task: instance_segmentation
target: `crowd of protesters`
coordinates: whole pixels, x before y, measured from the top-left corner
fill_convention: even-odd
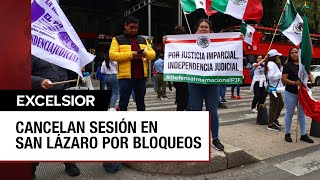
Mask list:
[[[125,33],[113,38],[110,49],[106,51],[102,66],[97,69],[97,78],[100,82],[100,90],[107,89],[112,91],[111,98],[108,111],[115,111],[117,108],[121,111],[127,111],[130,95],[134,96],[137,111],[145,111],[146,80],[148,76],[148,71],[149,61],[154,60],[157,55],[150,45],[147,40],[138,34],[139,24],[139,20],[129,15],[124,22]],[[281,126],[278,120],[282,109],[285,105],[286,110],[285,117],[285,141],[292,142],[290,135],[290,130],[292,119],[295,109],[298,104],[298,87],[302,84],[297,76],[299,67],[297,48],[292,48],[289,52],[287,62],[282,65],[279,57],[283,55],[276,50],[272,48],[264,58],[262,55],[258,56],[256,62],[253,63],[254,73],[250,90],[254,95],[251,106],[251,113],[257,113],[258,106],[264,104],[268,95],[270,99],[267,130],[280,131]],[[210,85],[180,82],[174,82],[173,84],[176,90],[175,102],[177,111],[201,111],[203,107],[203,101],[205,101],[206,111],[210,111],[212,142],[213,147],[220,151],[224,151],[224,146],[219,139],[219,123],[218,108],[229,108],[224,104],[227,102],[225,97],[227,85]],[[36,57],[32,57],[32,85],[33,89],[67,89],[69,84],[64,84],[57,86],[52,86],[50,82],[56,82],[62,80],[74,79],[71,73],[64,69],[40,60]],[[153,74],[155,83],[154,90],[157,94],[157,97],[160,101],[169,99],[166,94],[167,82],[164,81],[164,61],[163,54],[159,54],[153,66]],[[306,122],[305,115],[300,105],[298,113],[300,128],[301,140],[312,144],[313,142],[306,133]],[[195,29],[195,34],[212,33],[212,28],[213,24],[207,19],[200,19]],[[75,163],[65,163],[65,170],[69,176],[76,176],[80,174],[80,170]],[[240,85],[232,85],[231,90],[231,99],[240,100]],[[116,172],[119,168],[120,163],[104,163],[103,166],[107,172]],[[266,88],[271,87],[280,88],[284,86],[285,83],[284,100],[281,93],[274,94],[266,91]],[[180,26],[175,26],[175,34],[183,34],[187,33],[184,27]],[[34,176],[38,163],[34,163],[32,167]],[[309,77],[312,82],[313,80],[311,73]],[[119,99],[119,104],[116,105],[117,99]],[[166,42],[166,36],[162,39]],[[233,93],[236,88],[236,94]]]

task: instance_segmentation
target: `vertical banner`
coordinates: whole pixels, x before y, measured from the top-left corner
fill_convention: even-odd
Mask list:
[[[87,52],[76,32],[56,1],[54,0],[32,0],[31,3],[32,14],[31,23],[32,54],[42,59],[59,66],[73,71],[77,73],[82,77],[81,68],[92,61],[95,57],[93,55]]]
[[[1,74],[0,79],[0,90],[26,90],[31,89],[31,78],[30,74],[31,69],[30,52],[30,19],[31,14],[30,9],[30,2],[25,0],[18,0],[14,1],[2,1],[0,8],[0,19],[4,26],[0,30],[1,37],[0,50],[0,70]],[[23,162],[2,162],[0,165],[0,169],[1,179],[13,179],[26,180],[31,179],[31,164]],[[0,121],[5,122],[10,121],[10,117],[1,117]],[[1,103],[6,104],[6,102],[2,99]],[[2,132],[1,136],[6,136]]]
[[[167,36],[167,41],[165,47],[165,54],[164,61],[165,59],[164,75],[165,81],[169,81],[184,82],[200,84],[242,84],[243,78],[243,42],[240,37],[240,33],[218,33],[204,34],[182,35],[171,35]]]

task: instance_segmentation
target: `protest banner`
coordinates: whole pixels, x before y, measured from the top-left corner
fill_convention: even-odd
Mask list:
[[[242,84],[243,80],[243,43],[238,32],[234,33],[217,33],[203,34],[181,35],[168,35],[165,47],[164,66],[164,80],[167,81],[184,82],[200,84]]]
[[[31,0],[31,10],[32,14],[31,23],[31,51],[32,55],[59,66],[73,71],[80,75],[82,78],[81,68],[95,59],[93,55],[87,52],[76,32],[61,9],[58,4],[55,0]]]

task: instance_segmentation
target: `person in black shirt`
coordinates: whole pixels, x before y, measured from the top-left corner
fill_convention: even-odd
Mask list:
[[[285,103],[285,107],[286,111],[284,119],[285,121],[285,130],[286,132],[285,137],[285,141],[288,142],[292,142],[292,140],[290,136],[290,131],[292,119],[294,114],[295,108],[298,104],[298,87],[302,84],[298,76],[299,66],[298,53],[298,49],[296,48],[291,48],[289,52],[287,63],[283,65],[282,80],[286,85],[284,95]],[[310,143],[311,143],[315,142],[311,139],[310,139],[306,132],[306,120],[304,112],[301,106],[299,104],[298,109],[298,117],[301,137],[300,140]],[[309,79],[313,82],[313,78],[311,72],[309,75]]]
[[[69,87],[71,86],[69,82],[69,84],[62,84],[53,86],[50,82],[56,82],[69,80],[76,79],[78,75],[75,73],[73,73],[64,68],[55,65],[32,55],[31,61],[32,63],[31,72],[32,86],[32,90],[64,90]],[[75,163],[71,162],[65,162],[64,164],[66,173],[70,176],[76,176],[80,175],[80,170],[76,165]],[[32,162],[32,179],[35,179],[35,175],[37,167],[39,164],[38,162],[34,162],[33,164]]]

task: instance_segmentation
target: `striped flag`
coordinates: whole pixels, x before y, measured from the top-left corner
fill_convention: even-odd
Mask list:
[[[184,12],[187,13],[191,13],[198,9],[204,9],[207,15],[210,16],[213,14],[217,12],[217,11],[213,9],[212,4],[212,0],[181,0],[182,7]]]
[[[308,79],[308,75],[310,72],[310,66],[312,59],[312,45],[309,31],[308,22],[305,14],[304,13],[303,20],[304,21],[303,25],[302,40],[300,45],[299,54],[299,77],[305,85],[306,84],[307,84]]]
[[[251,26],[247,24],[243,23],[242,23],[240,32],[244,35],[244,41],[249,44],[255,46],[259,43],[261,38],[262,38],[263,35],[257,31]]]
[[[212,7],[218,11],[219,12],[230,15],[238,19],[243,20],[249,20],[260,21],[263,15],[263,9],[262,5],[261,0],[212,0]]]
[[[278,29],[289,39],[297,46],[298,45],[301,43],[302,37],[303,21],[301,17],[296,10],[291,0],[287,0],[285,7],[285,11],[282,16],[280,20]]]

